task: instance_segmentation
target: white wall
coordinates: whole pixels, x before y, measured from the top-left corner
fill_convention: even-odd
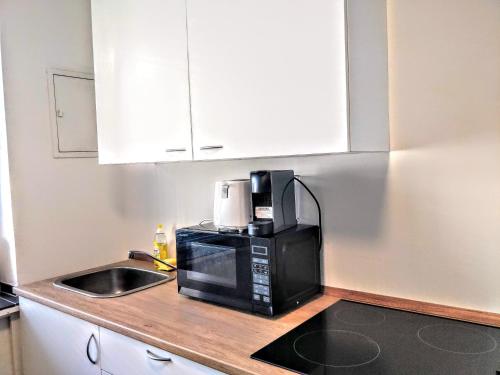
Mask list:
[[[129,248],[149,246],[157,214],[154,198],[155,166],[97,166],[97,159],[52,159],[46,68],[58,68],[92,73],[92,56],[89,0],[1,0],[0,15],[7,124],[11,170],[16,248],[19,284],[124,259]]]
[[[0,61],[0,282],[12,284],[17,284],[17,269],[13,220],[10,178],[10,172],[8,155],[4,99],[2,65]],[[0,52],[0,58],[1,60],[1,50]]]
[[[324,210],[325,239],[323,269],[323,280],[326,285],[490,311],[500,312],[500,294],[498,290],[500,255],[500,3],[496,0],[388,0],[391,142],[393,151],[389,154],[365,154],[216,162],[166,164],[159,167],[159,184],[162,188],[163,220],[173,227],[195,223],[211,216],[213,184],[217,179],[246,177],[251,169],[293,168],[317,194]],[[314,206],[310,205],[309,219],[314,221]]]

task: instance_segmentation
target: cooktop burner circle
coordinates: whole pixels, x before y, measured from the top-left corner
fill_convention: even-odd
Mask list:
[[[488,353],[496,350],[498,344],[494,338],[488,334],[479,330],[463,326],[451,324],[436,324],[425,326],[419,329],[417,333],[419,340],[428,346],[438,350],[456,354],[469,355],[476,355]]]
[[[376,325],[385,322],[386,318],[385,314],[381,312],[365,309],[367,308],[349,308],[347,309],[338,310],[335,314],[336,319],[342,322],[347,324],[360,326],[369,325]]]
[[[336,368],[346,368],[357,367],[369,364],[377,359],[381,352],[380,346],[371,338],[360,333],[343,330],[319,330],[306,333],[295,339],[293,346],[294,350],[298,356],[305,360],[314,364],[319,365]]]

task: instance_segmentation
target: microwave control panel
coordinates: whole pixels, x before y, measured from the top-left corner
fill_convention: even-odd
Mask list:
[[[271,304],[270,277],[269,252],[268,247],[256,245],[251,245],[252,261],[252,270],[253,292],[253,302],[255,303]]]

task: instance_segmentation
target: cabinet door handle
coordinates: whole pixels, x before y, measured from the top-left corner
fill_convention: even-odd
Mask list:
[[[164,151],[168,153],[173,152],[183,152],[187,151],[186,148],[174,148],[170,149],[167,149]]]
[[[149,359],[156,361],[163,362],[172,362],[172,359],[169,357],[161,357],[154,353],[149,350],[146,350],[147,355]]]
[[[97,341],[93,333],[91,335],[87,343],[86,352],[88,360],[93,364],[97,364],[97,358],[95,359],[92,358],[90,352],[90,344],[93,340],[97,348],[98,348]]]
[[[221,149],[224,147],[221,145],[214,145],[210,146],[204,146],[200,147],[200,150],[208,150]]]

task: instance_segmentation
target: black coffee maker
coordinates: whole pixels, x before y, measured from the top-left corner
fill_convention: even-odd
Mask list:
[[[250,173],[252,221],[248,224],[248,231],[249,235],[262,237],[269,236],[289,228],[297,225],[295,202],[294,174],[293,170],[278,170],[274,171],[255,171]]]

